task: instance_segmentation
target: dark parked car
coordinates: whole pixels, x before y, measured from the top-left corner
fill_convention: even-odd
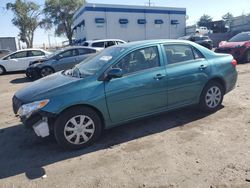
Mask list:
[[[229,40],[227,41],[222,41],[219,45],[219,46],[215,51],[218,53],[225,53],[233,55],[236,60],[243,63],[250,62],[250,31],[248,32],[243,32],[236,35]]]
[[[94,142],[100,135],[103,129],[114,127],[139,118],[144,118],[159,113],[192,105],[199,105],[201,109],[210,112],[214,112],[219,109],[223,100],[223,96],[232,90],[235,86],[237,78],[236,62],[231,55],[225,54],[218,54],[199,45],[188,41],[174,40],[153,40],[149,41],[141,41],[128,43],[107,48],[91,58],[86,59],[72,69],[56,73],[36,81],[15,93],[13,100],[13,107],[14,113],[18,115],[26,126],[32,128],[38,136],[45,137],[53,133],[56,139],[59,144],[66,148],[75,149],[85,147]]]
[[[29,67],[26,70],[26,77],[35,79],[40,77],[44,77],[58,71],[64,70],[72,68],[72,67],[88,57],[92,54],[97,52],[99,50],[93,49],[95,48],[83,47],[69,47],[58,51],[51,55],[42,59],[31,62]]]
[[[188,40],[196,43],[207,48],[211,50],[213,47],[213,42],[208,36],[196,35],[192,35],[188,36],[181,37],[178,39],[184,40]]]

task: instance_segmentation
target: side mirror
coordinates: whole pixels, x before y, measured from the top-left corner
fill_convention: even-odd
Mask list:
[[[105,80],[110,80],[114,78],[121,78],[123,76],[123,72],[122,69],[118,68],[112,68],[112,69],[108,71],[105,77]]]

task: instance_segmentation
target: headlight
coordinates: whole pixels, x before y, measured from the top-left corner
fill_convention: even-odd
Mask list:
[[[18,111],[18,115],[22,117],[25,116],[28,118],[31,114],[42,108],[48,104],[49,100],[50,99],[44,99],[46,100],[36,101],[31,103],[25,104],[20,107]]]

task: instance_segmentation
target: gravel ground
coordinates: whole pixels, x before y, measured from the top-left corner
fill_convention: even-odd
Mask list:
[[[72,187],[101,187],[130,187],[134,188],[145,187],[166,187],[173,188],[177,187],[192,188],[198,187],[203,188],[250,187],[250,69],[250,64],[238,65],[239,76],[237,88],[225,96],[222,108],[216,113],[208,115],[191,108],[181,110],[142,120],[105,131],[99,141],[89,148],[77,151],[65,151],[59,148],[52,136],[44,139],[36,137],[33,132],[24,128],[13,114],[11,104],[11,99],[15,91],[28,84],[23,73],[18,73],[0,76],[0,187]]]

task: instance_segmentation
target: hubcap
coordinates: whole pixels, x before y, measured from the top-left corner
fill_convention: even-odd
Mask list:
[[[206,99],[206,105],[210,108],[216,108],[219,104],[221,100],[222,96],[221,90],[216,86],[211,87],[207,92],[206,97],[205,101]]]
[[[43,68],[41,72],[42,77],[44,77],[49,75],[53,73],[52,69],[50,68]]]
[[[95,130],[95,126],[93,121],[90,117],[83,115],[79,115],[72,117],[66,124],[64,130],[64,135],[68,142],[69,142],[76,145],[85,143],[90,140],[93,135]]]

